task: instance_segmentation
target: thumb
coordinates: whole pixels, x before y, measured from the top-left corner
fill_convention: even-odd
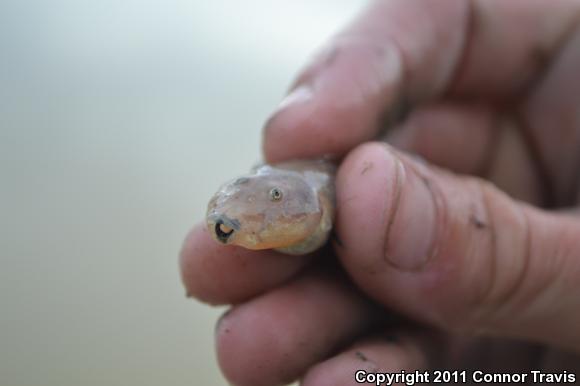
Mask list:
[[[335,247],[343,265],[357,284],[373,298],[408,315],[452,331],[500,334],[580,349],[580,336],[577,332],[580,320],[580,221],[570,215],[545,212],[513,200],[485,181],[470,177],[461,177],[421,163],[383,144],[370,143],[358,147],[348,155],[337,174],[337,231],[342,244]]]

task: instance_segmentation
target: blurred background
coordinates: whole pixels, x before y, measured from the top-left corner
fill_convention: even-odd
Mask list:
[[[0,2],[0,386],[61,385],[225,385],[215,362],[213,346],[213,322],[222,311],[186,298],[178,276],[177,257],[183,237],[193,223],[203,218],[206,202],[221,182],[246,170],[260,158],[260,128],[298,69],[322,41],[355,14],[365,0],[266,1],[116,0],[82,1],[5,0]]]

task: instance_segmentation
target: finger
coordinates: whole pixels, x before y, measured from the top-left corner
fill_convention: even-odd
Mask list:
[[[449,80],[464,43],[468,11],[467,1],[455,0],[446,2],[443,6],[438,1],[406,1],[375,2],[367,9],[348,27],[329,42],[299,77],[291,92],[285,99],[266,125],[264,133],[264,152],[267,160],[273,162],[288,158],[300,158],[318,156],[322,154],[342,154],[355,145],[376,136],[384,110],[403,103],[402,96],[419,98],[440,93]]]
[[[480,176],[491,181],[512,197],[538,205],[546,204],[549,196],[544,178],[528,149],[526,140],[522,134],[523,130],[510,115],[499,113],[485,104],[469,102],[436,102],[414,110],[408,118],[387,135],[387,141],[396,147],[419,155],[435,165],[447,168],[455,172]]]
[[[366,381],[372,384],[376,382],[368,379],[368,374],[383,373],[399,374],[403,370],[413,373],[417,372],[421,373],[432,365],[428,358],[428,352],[438,350],[441,356],[444,349],[431,337],[423,336],[417,333],[413,334],[397,332],[386,335],[367,338],[358,342],[345,351],[310,368],[301,382],[301,386],[335,386],[358,385]],[[393,384],[385,380],[381,380],[380,384]],[[418,383],[429,383],[424,379],[415,381]],[[404,384],[404,380],[398,380],[397,384]]]
[[[356,145],[374,137],[382,125],[384,116],[394,114],[398,107],[406,103],[414,104],[444,96],[466,96],[478,98],[506,100],[518,97],[531,87],[572,29],[579,13],[578,3],[571,1],[500,1],[480,1],[395,0],[375,2],[350,25],[329,42],[300,75],[290,94],[267,123],[264,132],[264,152],[268,161],[319,156],[323,154],[343,154]]]
[[[237,247],[220,245],[213,240],[203,224],[198,224],[191,231],[184,242],[180,257],[181,276],[187,295],[212,304],[238,303],[283,283],[295,275],[311,260],[312,255],[302,256],[293,256],[281,254],[271,250],[259,251],[252,251]]]
[[[435,102],[415,109],[404,121],[387,133],[386,140],[397,148],[417,154],[428,161],[442,167],[461,173],[477,175],[482,175],[486,173],[489,166],[490,158],[493,154],[493,149],[496,145],[498,113],[493,109],[483,104],[452,102]]]
[[[454,79],[447,92],[454,96],[466,96],[485,97],[496,100],[505,101],[523,96],[543,74],[553,58],[574,32],[580,16],[580,6],[576,0],[560,0],[549,2],[541,0],[518,0],[514,1],[492,0],[476,0],[470,2],[469,41],[466,45]]]
[[[553,205],[569,206],[579,201],[578,177],[580,173],[580,115],[578,111],[578,102],[580,98],[580,78],[577,73],[580,66],[580,17],[577,18],[576,27],[572,32],[566,42],[562,42],[562,47],[555,61],[551,65],[549,70],[530,93],[520,108],[520,123],[529,135],[529,141],[531,146],[536,149],[539,165],[545,169],[545,174],[551,177],[547,182],[553,191]],[[576,2],[577,8],[575,14],[580,16],[580,3]]]
[[[526,372],[532,370],[537,370],[538,366],[545,351],[545,346],[537,343],[522,342],[521,340],[509,339],[485,336],[468,337],[455,335],[448,342],[448,358],[447,367],[451,368],[470,369],[476,369],[485,371],[498,373],[507,371],[512,372]]]
[[[236,307],[221,320],[217,329],[217,350],[220,367],[228,380],[235,385],[264,386],[286,384],[297,378],[305,372],[307,368],[322,360],[339,347],[352,339],[370,326],[375,318],[374,312],[368,302],[355,293],[346,283],[323,273],[313,273]]]
[[[507,335],[578,348],[580,344],[577,328],[580,322],[580,238],[580,222],[571,216],[540,211],[511,199],[489,184],[476,178],[459,177],[414,161],[382,144],[372,143],[358,147],[348,156],[338,172],[337,183],[338,216],[336,225],[343,247],[337,246],[337,252],[345,268],[363,289],[384,304],[395,307],[409,315],[455,331],[482,332]]]
[[[580,367],[580,354],[576,352],[568,352],[558,351],[553,349],[547,351],[540,362],[542,370],[552,372],[561,372],[566,371],[574,374],[575,380],[571,382],[574,382],[577,380],[578,375],[576,375]]]
[[[541,79],[513,111],[506,112],[505,105],[502,109],[478,102],[439,102],[415,109],[405,121],[389,137],[389,141],[398,147],[417,153],[434,163],[462,173],[476,174],[488,178],[513,197],[545,206],[569,206],[578,202],[578,178],[580,167],[580,117],[577,113],[577,102],[580,97],[580,78],[575,74],[580,65],[580,28],[576,27],[567,36],[566,41],[561,42],[559,51]],[[534,188],[527,182],[535,179]]]

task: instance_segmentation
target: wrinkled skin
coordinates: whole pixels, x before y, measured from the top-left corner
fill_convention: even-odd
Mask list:
[[[226,377],[236,385],[269,386],[300,378],[303,385],[352,385],[355,368],[389,371],[440,368],[527,371],[531,369],[580,371],[580,221],[578,214],[580,167],[580,2],[560,0],[395,0],[375,2],[329,43],[299,75],[290,94],[265,125],[264,152],[270,162],[332,154],[345,157],[337,173],[337,218],[334,226],[339,240],[330,251],[303,257],[283,256],[271,251],[224,250],[198,225],[186,239],[181,256],[182,279],[189,294],[212,304],[236,304],[218,323],[216,341],[219,363]],[[370,140],[383,133],[390,146]]]

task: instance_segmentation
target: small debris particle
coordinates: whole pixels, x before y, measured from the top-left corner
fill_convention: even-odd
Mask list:
[[[473,225],[478,229],[482,229],[487,227],[487,224],[482,220],[473,214],[470,216],[470,220]]]
[[[361,361],[366,362],[368,361],[368,358],[361,352],[360,351],[356,351],[355,353],[356,357],[360,359]]]
[[[432,188],[431,184],[431,180],[427,177],[421,174],[419,174],[419,176],[423,183],[426,185],[427,189],[431,190]]]
[[[240,177],[234,181],[233,185],[238,185],[247,184],[250,180],[249,178],[245,177]]]
[[[336,47],[334,47],[328,54],[324,61],[324,65],[326,66],[330,66],[335,62],[338,57],[341,50],[340,48]]]
[[[361,172],[361,175],[363,175],[373,168],[374,164],[372,162],[368,162],[368,161],[363,163],[363,168]]]
[[[344,247],[344,245],[341,239],[338,235],[336,231],[333,228],[331,235],[331,239],[335,242],[337,246],[342,247]]]

